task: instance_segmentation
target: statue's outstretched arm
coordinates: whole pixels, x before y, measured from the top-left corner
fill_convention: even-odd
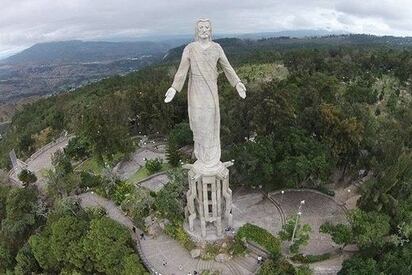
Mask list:
[[[165,102],[168,103],[173,99],[176,93],[176,92],[180,92],[185,82],[186,78],[190,65],[189,54],[189,50],[187,46],[186,46],[183,52],[180,64],[178,69],[175,75],[174,80],[172,85],[167,91],[165,95]]]
[[[189,54],[189,50],[187,46],[186,46],[183,52],[180,64],[178,69],[175,75],[173,83],[171,86],[172,87],[177,91],[180,92],[182,89],[184,85],[186,78],[190,65]]]
[[[241,97],[244,98],[246,97],[246,88],[237,75],[233,68],[230,64],[222,48],[219,45],[220,51],[219,64],[220,64],[228,80],[233,87],[236,87],[236,89]]]
[[[220,50],[219,63],[221,66],[228,80],[233,87],[234,87],[241,81],[237,75],[233,68],[230,64],[222,48],[220,47],[219,46]]]

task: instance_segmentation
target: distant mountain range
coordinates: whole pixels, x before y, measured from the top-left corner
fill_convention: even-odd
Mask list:
[[[23,98],[48,95],[73,89],[91,82],[97,81],[103,78],[118,74],[122,75],[160,61],[174,61],[179,55],[183,47],[177,47],[193,40],[193,35],[154,35],[137,39],[137,41],[110,42],[92,41],[67,41],[44,43],[37,44],[21,52],[0,61],[0,104],[13,103]],[[323,30],[299,30],[295,31],[271,32],[244,34],[216,34],[214,39],[220,39],[223,47],[228,47],[228,52],[245,51],[251,52],[255,49],[280,49],[284,47],[299,47],[316,46],[322,44],[330,44],[334,45],[371,43],[400,46],[412,45],[412,37],[395,37],[389,36],[379,37],[371,35],[341,35]],[[220,38],[224,37],[235,37],[234,40]]]
[[[17,65],[52,64],[94,63],[95,62],[101,63],[106,62],[111,62],[126,59],[140,58],[145,55],[147,56],[160,55],[175,45],[171,43],[139,41],[135,42],[94,42],[72,41],[63,41],[59,42],[39,43],[23,51],[1,61],[2,64]]]
[[[94,81],[116,74],[125,74],[151,64],[160,60],[169,49],[179,45],[172,41],[160,42],[137,41],[133,42],[94,42],[72,41],[63,41],[37,44],[19,53],[0,61],[0,103],[15,101],[25,97],[49,95],[64,90],[70,90]]]

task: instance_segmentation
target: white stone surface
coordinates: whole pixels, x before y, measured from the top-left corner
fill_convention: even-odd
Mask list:
[[[192,258],[196,258],[200,257],[201,253],[201,250],[199,249],[194,249],[190,251],[191,256]]]
[[[171,102],[177,91],[182,91],[188,73],[190,72],[188,86],[188,111],[190,127],[193,133],[194,145],[194,153],[197,161],[189,169],[189,189],[187,193],[187,205],[185,211],[188,221],[189,232],[194,233],[195,218],[200,220],[201,235],[203,239],[207,239],[207,225],[213,223],[216,229],[215,233],[218,238],[223,237],[223,218],[230,227],[232,223],[232,193],[229,187],[229,171],[220,160],[221,155],[220,136],[220,116],[217,80],[219,74],[217,65],[221,67],[231,85],[235,87],[240,97],[246,98],[246,89],[230,64],[221,46],[212,41],[212,25],[208,19],[199,19],[196,24],[195,42],[188,44],[184,49],[179,67],[175,76],[173,83],[166,93],[165,103]]]
[[[172,85],[166,93],[165,103],[171,102],[177,91],[181,91],[184,85],[188,73],[190,71],[188,89],[188,110],[190,127],[193,132],[194,140],[194,152],[197,160],[203,165],[209,167],[214,166],[220,162],[221,151],[220,144],[220,121],[219,102],[217,86],[218,71],[217,66],[219,64],[223,70],[229,82],[235,87],[242,98],[246,98],[246,89],[233,69],[220,45],[212,41],[212,27],[210,21],[206,19],[202,19],[197,22],[195,39],[196,41],[189,44],[185,47],[180,64]]]

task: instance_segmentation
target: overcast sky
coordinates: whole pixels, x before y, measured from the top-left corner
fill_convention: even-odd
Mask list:
[[[216,33],[240,33],[307,29],[341,31],[356,33],[384,34],[406,36],[412,36],[412,0],[269,0],[210,0],[206,1],[192,0],[0,0],[0,58],[40,42],[76,39],[87,40],[124,39],[156,34],[192,34],[196,18],[211,18]]]

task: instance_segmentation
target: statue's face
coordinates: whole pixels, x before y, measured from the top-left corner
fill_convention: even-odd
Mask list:
[[[203,39],[207,39],[210,38],[211,34],[211,27],[209,22],[199,22],[197,26],[198,30],[198,34],[199,38]]]

